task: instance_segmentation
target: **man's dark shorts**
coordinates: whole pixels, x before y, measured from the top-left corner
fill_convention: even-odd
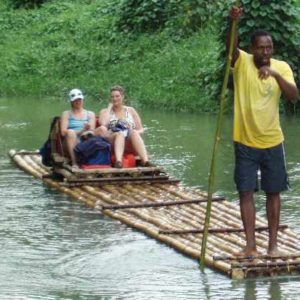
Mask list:
[[[277,193],[288,189],[289,185],[288,180],[285,163],[285,156],[283,144],[280,144],[271,148],[261,149],[251,147],[235,142],[235,173],[234,177],[238,192],[239,191],[255,191],[259,190],[258,175],[258,170],[260,170],[261,176],[261,189],[268,193]]]

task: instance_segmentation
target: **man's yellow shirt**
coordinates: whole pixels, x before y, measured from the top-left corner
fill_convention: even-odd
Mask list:
[[[234,119],[233,140],[248,146],[262,149],[272,147],[281,143],[284,139],[280,124],[279,115],[279,104],[281,91],[276,79],[271,76],[264,80],[258,78],[258,70],[254,63],[253,56],[239,49],[239,56],[233,68],[234,84]],[[286,80],[291,83],[295,84],[295,82],[291,68],[286,62],[273,59],[270,62],[270,67],[280,74]]]

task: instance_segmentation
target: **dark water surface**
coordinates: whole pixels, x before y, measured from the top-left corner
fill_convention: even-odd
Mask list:
[[[238,281],[230,279],[223,275],[208,269],[203,274],[199,271],[197,262],[182,255],[170,248],[116,221],[103,216],[66,196],[46,187],[39,181],[19,170],[10,162],[7,153],[11,148],[31,150],[37,149],[46,138],[51,117],[68,108],[68,102],[46,99],[12,99],[0,98],[0,105],[0,294],[0,299],[176,299],[300,299],[300,277],[263,278]],[[206,189],[207,177],[216,120],[215,116],[192,114],[179,114],[145,110],[140,113],[147,130],[144,137],[153,161],[164,166],[171,174],[181,179],[185,185]],[[286,138],[287,165],[289,172],[292,189],[283,195],[282,208],[282,224],[288,224],[295,232],[300,233],[300,159],[299,141],[300,119],[284,117],[282,123]],[[231,118],[227,116],[224,125],[217,163],[216,192],[226,196],[228,200],[236,202],[237,197],[232,180],[233,160],[231,137]],[[257,199],[257,210],[262,217],[265,213],[263,194],[258,194]],[[86,106],[95,111],[99,110],[101,104],[87,100]]]

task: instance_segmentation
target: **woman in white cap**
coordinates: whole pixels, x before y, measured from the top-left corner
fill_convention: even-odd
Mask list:
[[[99,119],[100,127],[97,128],[95,132],[96,134],[108,139],[113,146],[116,161],[114,167],[118,168],[122,168],[122,160],[124,151],[133,150],[141,159],[142,166],[152,166],[148,159],[147,152],[141,135],[144,131],[144,129],[139,115],[133,107],[125,106],[123,102],[124,98],[124,89],[120,86],[115,86],[110,89],[110,103],[108,108],[102,109],[99,114]]]
[[[83,103],[84,97],[80,89],[72,89],[69,94],[69,98],[71,105],[71,110],[64,111],[61,116],[61,134],[64,138],[65,142],[71,161],[73,167],[78,167],[75,156],[74,152],[74,148],[80,141],[80,137],[82,133],[88,130],[94,131],[95,127],[95,115],[92,111],[88,111],[83,108]]]

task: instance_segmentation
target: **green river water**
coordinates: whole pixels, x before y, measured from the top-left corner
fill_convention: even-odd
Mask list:
[[[261,278],[244,280],[233,280],[215,271],[208,269],[203,274],[199,271],[198,262],[187,257],[137,231],[106,217],[60,193],[45,186],[39,181],[19,170],[10,160],[7,154],[10,149],[34,150],[39,148],[46,138],[52,116],[60,114],[62,110],[68,109],[68,101],[46,99],[0,98],[0,295],[0,299],[173,299],[300,299],[300,277]],[[183,185],[197,186],[205,190],[207,186],[208,171],[217,116],[196,114],[187,114],[145,110],[139,110],[146,129],[144,137],[153,161],[165,167],[169,173],[182,180]],[[293,231],[300,234],[300,156],[299,143],[300,119],[296,117],[284,117],[281,122],[286,138],[287,165],[292,189],[283,194],[281,223],[289,225]],[[233,182],[233,157],[231,137],[231,116],[226,116],[217,160],[216,181],[216,194],[225,196],[230,201],[237,203],[237,196]],[[256,203],[258,214],[264,217],[265,213],[263,195],[258,193]],[[88,99],[85,106],[97,112],[103,105]]]

